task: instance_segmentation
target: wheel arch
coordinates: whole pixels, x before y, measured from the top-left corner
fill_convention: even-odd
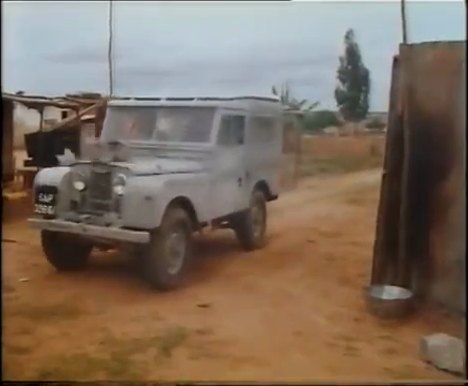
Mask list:
[[[273,201],[277,199],[279,197],[276,195],[272,194],[269,184],[264,180],[259,180],[255,185],[253,189],[255,192],[255,190],[259,190],[264,194],[267,201]]]
[[[165,214],[169,208],[177,207],[183,209],[188,215],[191,221],[194,230],[197,230],[200,226],[200,224],[198,216],[194,206],[191,200],[185,196],[177,196],[170,201],[166,207]]]

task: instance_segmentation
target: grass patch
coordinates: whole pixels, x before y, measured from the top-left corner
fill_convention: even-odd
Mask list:
[[[103,363],[102,369],[106,375],[106,377],[109,377],[113,379],[121,379],[138,378],[141,373],[138,369],[139,366],[137,362],[129,357],[126,357],[117,352],[111,353],[110,357],[107,361]]]
[[[367,198],[363,197],[349,197],[344,199],[347,204],[358,206],[364,205],[368,203],[369,201]]]
[[[156,350],[159,357],[170,357],[173,351],[185,341],[188,336],[188,331],[184,327],[176,326],[165,329],[161,335],[146,337],[142,337],[127,339],[118,338],[109,334],[101,343],[107,349],[111,352],[111,356],[118,361],[122,358],[127,358],[135,354],[141,353],[152,349]]]
[[[379,155],[357,155],[350,154],[346,155],[339,155],[327,158],[323,157],[312,157],[314,156],[303,157],[300,169],[302,177],[316,176],[321,175],[336,175],[354,172],[378,167],[382,166],[382,157]]]
[[[20,317],[38,322],[45,321],[52,319],[62,319],[67,320],[74,319],[86,314],[85,309],[75,302],[62,302],[64,303],[52,304],[14,304],[4,308],[4,317],[13,316]]]
[[[379,199],[376,195],[375,191],[366,186],[360,189],[350,192],[344,199],[344,203],[355,206],[361,206],[366,205],[370,202],[372,202]]]
[[[141,373],[137,368],[136,363],[129,358],[115,357],[111,355],[107,358],[102,357],[85,353],[74,353],[76,354],[63,355],[47,359],[47,364],[38,371],[37,378],[42,381],[49,380],[63,380],[70,379],[79,380],[96,378],[100,376],[104,375],[106,379],[134,379],[139,377]]]
[[[398,354],[398,350],[394,347],[387,347],[381,350],[382,354],[387,355],[396,355]]]
[[[137,379],[141,374],[138,364],[135,360],[115,352],[111,352],[107,357],[99,356],[87,353],[76,353],[68,355],[59,355],[47,358],[45,365],[38,370],[37,377],[41,381],[49,380],[61,380],[72,379],[77,380],[94,379],[100,377],[113,380],[122,379]]]
[[[199,347],[194,347],[190,349],[189,359],[193,360],[208,359],[213,360],[218,359],[220,358],[220,354],[218,352],[214,352],[209,349],[202,347],[197,346]]]
[[[10,294],[15,292],[16,290],[12,285],[8,284],[3,284],[2,289],[3,293],[6,294]]]
[[[381,334],[377,336],[379,337],[378,338],[382,340],[386,340],[393,341],[394,339],[394,337],[390,334]]]
[[[356,347],[350,344],[346,344],[344,348],[344,355],[347,356],[355,357],[359,356],[359,349]]]
[[[13,334],[14,335],[18,334],[19,335],[30,335],[33,333],[34,329],[34,327],[33,326],[28,324],[29,325],[16,325],[16,327]]]
[[[158,350],[159,354],[164,357],[171,357],[173,351],[179,346],[187,339],[188,335],[188,331],[182,327],[178,326],[167,329],[159,339]]]
[[[23,346],[15,344],[5,344],[4,349],[4,355],[11,355],[9,354],[18,355],[24,355],[28,354],[32,352],[32,348],[31,347]]]
[[[347,173],[379,167],[383,166],[384,152],[381,141],[373,140],[366,138],[348,138],[348,141],[338,138],[333,139],[324,137],[311,141],[307,150],[307,145],[303,150],[300,168],[301,176],[305,177],[310,176]]]
[[[175,349],[185,342],[188,336],[188,330],[183,327],[175,326],[167,329],[155,336],[128,338],[116,336],[108,331],[104,337],[99,343],[99,352],[107,353],[99,356],[88,353],[76,353],[68,355],[59,355],[47,358],[44,365],[38,372],[37,377],[41,380],[51,380],[74,379],[80,380],[101,377],[113,380],[138,379],[144,371],[143,362],[136,355],[156,353],[156,357],[151,362],[152,366],[160,360],[170,357]]]
[[[213,334],[213,330],[209,328],[200,328],[195,330],[195,333],[200,336],[208,336]]]
[[[85,353],[75,353],[75,354],[55,356],[47,358],[47,363],[44,367],[40,368],[37,374],[37,379],[42,381],[51,380],[60,380],[73,379],[77,380],[94,377],[106,366],[106,359],[98,357]]]
[[[393,379],[398,380],[413,380],[415,377],[415,372],[413,367],[408,365],[404,365],[404,366],[397,368],[385,368],[386,373]]]

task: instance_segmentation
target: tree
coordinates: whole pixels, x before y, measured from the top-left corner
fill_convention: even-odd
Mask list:
[[[316,108],[319,104],[319,102],[314,102],[308,105],[308,101],[305,99],[299,100],[295,98],[291,97],[290,87],[288,83],[283,83],[279,92],[277,86],[272,86],[272,93],[275,95],[280,97],[280,100],[283,105],[294,110],[306,111],[310,111]]]
[[[339,66],[337,72],[337,76],[338,84],[335,90],[335,97],[338,109],[346,121],[357,122],[365,118],[368,112],[369,108],[370,80],[370,73],[363,63],[358,43],[356,41],[354,31],[350,28],[346,33],[344,39],[345,50],[344,55],[339,57]]]

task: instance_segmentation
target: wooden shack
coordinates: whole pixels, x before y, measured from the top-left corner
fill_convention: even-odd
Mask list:
[[[100,133],[105,115],[106,100],[98,94],[82,94],[51,98],[42,96],[2,93],[4,114],[3,119],[3,179],[11,179],[15,172],[15,167],[13,157],[13,142],[14,134],[13,113],[15,104],[22,105],[39,113],[40,117],[36,131],[24,135],[28,158],[18,172],[24,176],[25,188],[30,188],[34,176],[39,168],[55,166],[59,163],[57,156],[64,154],[65,148],[69,148],[78,158],[81,147],[81,129],[83,125],[83,118],[86,117],[86,121],[91,120],[97,137]],[[44,113],[50,106],[67,112],[67,114],[59,117],[64,119],[46,122]]]

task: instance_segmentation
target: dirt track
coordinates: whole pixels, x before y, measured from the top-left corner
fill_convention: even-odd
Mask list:
[[[124,257],[96,253],[88,271],[74,274],[58,274],[47,264],[42,256],[37,232],[29,229],[24,221],[5,224],[2,237],[16,242],[3,242],[4,357],[4,379],[149,379],[294,381],[305,380],[338,381],[342,380],[455,379],[449,375],[434,370],[418,360],[418,341],[423,334],[442,331],[458,335],[464,328],[438,310],[425,310],[407,322],[393,323],[378,321],[366,312],[362,292],[369,279],[380,171],[367,171],[339,177],[317,178],[304,181],[299,189],[283,196],[271,206],[268,246],[263,250],[248,254],[241,251],[230,231],[208,233],[196,239],[196,264],[186,286],[178,291],[164,294],[150,291],[129,268]]]

